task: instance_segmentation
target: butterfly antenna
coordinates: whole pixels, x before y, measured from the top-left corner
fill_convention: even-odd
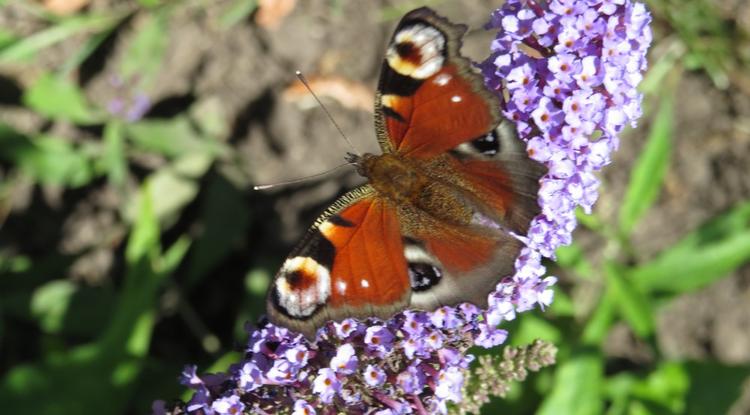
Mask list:
[[[295,73],[298,78],[303,84],[320,106],[343,138],[351,148],[357,155],[361,154],[345,134],[325,106],[311,88],[308,82],[300,70],[295,71]]]
[[[304,177],[280,182],[271,184],[253,186],[253,190],[265,190],[270,188],[292,184],[302,182],[329,174],[343,167],[348,166],[353,164],[351,162],[347,162],[326,171],[312,175]]]

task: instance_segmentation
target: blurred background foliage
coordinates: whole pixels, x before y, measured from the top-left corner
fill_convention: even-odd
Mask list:
[[[294,81],[294,69],[302,68],[350,137],[363,148],[374,149],[371,109],[374,86],[387,37],[401,14],[423,3],[414,1],[361,2],[272,0],[180,1],[150,0],[0,0],[0,398],[4,412],[46,414],[147,413],[153,399],[177,397],[184,393],[176,379],[184,363],[197,363],[202,371],[222,370],[239,359],[247,325],[261,316],[267,282],[303,230],[334,196],[358,181],[352,172],[338,171],[330,176],[262,193],[250,191],[252,184],[310,175],[338,165],[346,149],[331,126]],[[592,215],[581,214],[573,245],[561,249],[548,271],[561,278],[550,310],[525,314],[509,325],[512,344],[526,344],[539,337],[559,345],[558,364],[513,387],[507,399],[493,401],[485,413],[596,414],[750,414],[750,132],[750,4],[741,0],[648,0],[654,19],[655,40],[650,56],[651,67],[643,83],[644,116],[638,129],[625,133],[613,165],[602,173],[601,199]],[[480,60],[492,35],[479,29],[498,1],[428,2],[442,13],[475,29],[467,36],[465,51]]]

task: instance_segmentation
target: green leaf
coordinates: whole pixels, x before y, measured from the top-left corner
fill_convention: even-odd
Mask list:
[[[49,333],[58,333],[62,328],[64,319],[73,295],[77,289],[74,283],[68,280],[53,280],[41,286],[34,291],[31,302],[31,312],[39,321],[40,328]]]
[[[679,60],[685,55],[686,51],[685,44],[676,39],[665,39],[664,43],[668,45],[662,56],[650,65],[649,69],[637,88],[645,94],[650,95],[661,94],[664,90],[664,86],[668,76],[672,72],[677,68],[679,71]]]
[[[547,395],[537,413],[539,415],[600,415],[603,411],[602,389],[603,371],[603,360],[601,356],[595,353],[585,353],[572,356],[569,360],[559,365],[556,371],[554,385],[551,393]]]
[[[557,264],[561,267],[574,271],[578,276],[586,278],[591,278],[594,273],[593,267],[586,258],[583,249],[577,244],[574,242],[567,246],[560,246],[556,251]]]
[[[644,149],[633,168],[628,186],[620,213],[619,222],[620,232],[624,235],[629,235],[637,222],[656,200],[665,174],[668,167],[671,149],[671,139],[673,123],[673,98],[668,95],[662,99],[661,104]]]
[[[654,318],[653,317],[654,313],[646,295],[625,278],[625,272],[616,264],[609,262],[605,264],[605,274],[612,293],[613,299],[616,303],[620,314],[637,335],[642,338],[646,338],[652,334],[655,326]]]
[[[147,88],[158,73],[161,66],[169,38],[167,31],[167,21],[161,13],[144,14],[132,40],[125,51],[121,63],[120,73],[125,80],[137,78],[141,87]]]
[[[529,344],[538,339],[545,340],[555,344],[559,344],[562,338],[562,334],[559,328],[551,323],[547,320],[533,314],[526,314],[520,321],[518,329],[513,331],[511,338],[513,345],[522,345]]]
[[[686,236],[679,242],[661,253],[653,260],[630,271],[630,275],[635,283],[647,290],[661,291],[675,294],[695,290],[721,278],[742,265],[750,261],[750,202],[744,202],[726,213],[708,222]]]
[[[102,31],[87,39],[84,44],[80,46],[76,52],[68,57],[64,63],[57,72],[59,76],[69,76],[87,60],[111,34],[116,27],[114,24],[113,26]]]
[[[137,214],[133,229],[129,238],[125,256],[127,263],[133,265],[142,259],[150,256],[158,250],[159,244],[159,227],[157,218],[155,214],[152,186],[151,181],[147,180],[139,193]]]
[[[111,30],[126,15],[123,13],[109,13],[105,15],[77,15],[63,20],[59,23],[46,29],[20,39],[14,43],[0,50],[0,62],[12,62],[25,61],[31,59],[40,51],[45,48],[78,34]]]
[[[18,37],[13,33],[3,28],[0,28],[0,55],[2,52],[2,50],[12,44],[18,40]]]
[[[257,0],[235,0],[231,5],[226,12],[224,12],[220,18],[220,25],[222,29],[228,29],[241,21],[249,17],[250,14],[258,7]]]
[[[612,286],[608,285],[607,289],[602,296],[595,310],[591,315],[590,319],[586,323],[582,335],[582,343],[586,345],[592,345],[594,346],[602,344],[615,320],[616,308],[615,294]]]
[[[210,175],[205,194],[201,203],[201,213],[202,233],[197,237],[190,260],[186,283],[191,286],[196,283],[236,248],[238,243],[244,235],[249,224],[250,212],[242,193],[221,175]]]
[[[248,272],[245,277],[245,287],[247,292],[252,296],[259,298],[263,298],[266,293],[272,277],[268,270],[261,268],[255,268]]]
[[[138,3],[142,6],[147,8],[151,8],[159,6],[161,4],[161,0],[138,0]]]
[[[639,399],[655,403],[663,407],[669,408],[674,413],[685,413],[685,400],[691,381],[690,376],[683,363],[675,362],[664,362],[655,370],[649,374],[647,378],[635,384],[632,391],[633,395]]]
[[[740,399],[743,394],[744,386],[750,373],[750,366],[726,366],[711,362],[691,362],[686,364],[690,386],[687,395],[684,414],[689,415],[720,414],[728,414],[732,405]]]
[[[55,119],[62,119],[85,125],[100,122],[103,115],[90,107],[79,87],[65,77],[58,77],[45,72],[36,81],[25,93],[23,97],[24,104],[33,110],[45,116]]]
[[[103,135],[104,143],[104,153],[102,159],[100,168],[107,172],[109,182],[118,187],[124,184],[127,173],[127,161],[125,153],[124,134],[122,123],[118,120],[111,120],[105,126]]]
[[[23,172],[43,184],[58,185],[78,187],[88,184],[93,177],[92,167],[88,157],[83,154],[62,138],[46,136],[37,136],[30,141],[31,146],[19,151],[17,162]]]
[[[15,164],[19,164],[19,160],[23,154],[33,151],[34,146],[29,138],[25,135],[20,133],[11,127],[5,124],[0,122],[0,160]]]
[[[189,153],[200,153],[215,156],[221,151],[222,147],[218,142],[205,139],[198,134],[191,126],[187,118],[183,117],[176,117],[168,120],[146,120],[126,125],[126,135],[133,143],[136,148],[148,152],[154,152],[170,157],[175,157]]]
[[[554,300],[550,306],[549,310],[553,316],[568,317],[576,317],[576,307],[569,294],[556,285],[552,287],[554,294]]]
[[[611,403],[605,415],[625,415],[631,396],[634,386],[638,381],[634,374],[627,372],[622,372],[606,378],[605,386],[606,396]]]

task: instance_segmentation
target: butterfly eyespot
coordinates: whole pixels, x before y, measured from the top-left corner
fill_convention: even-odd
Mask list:
[[[421,24],[415,24],[404,28],[396,33],[393,43],[386,52],[386,60],[391,68],[399,74],[421,80],[426,79],[440,71],[445,61],[444,53],[445,45],[445,36],[434,27]]]
[[[474,150],[484,155],[488,156],[492,156],[496,154],[500,151],[500,141],[498,138],[497,132],[494,130],[483,137],[478,138],[472,141],[470,145],[472,146]]]
[[[426,290],[438,284],[443,276],[441,269],[429,263],[408,263],[408,272],[412,289],[412,290],[417,292]]]
[[[290,316],[305,317],[312,315],[317,309],[327,301],[330,295],[330,274],[327,268],[321,265],[313,259],[308,257],[294,257],[286,261],[282,267],[280,275],[275,284],[274,296],[279,307]]]
[[[406,42],[397,43],[396,47],[396,51],[401,58],[407,60],[416,61],[416,63],[420,63],[420,57],[419,52],[413,43],[404,41]]]

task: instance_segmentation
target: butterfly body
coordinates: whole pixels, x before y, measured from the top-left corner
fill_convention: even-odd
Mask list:
[[[398,210],[399,205],[404,210],[413,212],[412,217],[419,214],[439,220],[467,225],[471,217],[471,208],[461,201],[460,190],[452,185],[441,181],[435,171],[444,168],[444,161],[440,158],[423,160],[387,153],[380,155],[365,154],[361,160],[361,174],[367,178],[379,197],[388,201]],[[402,231],[408,231],[410,227],[409,215],[402,215]]]
[[[527,157],[510,124],[499,116],[500,99],[485,88],[481,76],[474,72],[468,60],[459,54],[460,38],[467,28],[450,22],[423,7],[406,14],[397,27],[386,52],[376,97],[375,128],[383,154],[348,155],[348,159],[369,182],[345,195],[322,214],[281,267],[268,293],[267,310],[272,321],[311,336],[327,321],[353,317],[388,317],[405,308],[431,309],[467,301],[482,306],[500,278],[513,273],[515,259],[523,245],[514,235],[525,235],[532,218],[540,211],[537,202],[538,180],[545,170]]]

